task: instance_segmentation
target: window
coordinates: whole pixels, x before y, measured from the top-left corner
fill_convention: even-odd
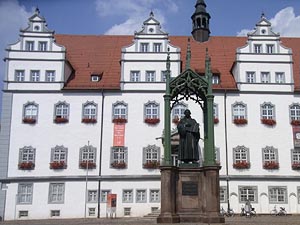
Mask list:
[[[96,147],[94,147],[90,145],[89,146],[85,145],[85,146],[80,148],[80,163],[79,161],[80,168],[85,168],[94,169],[96,166]]]
[[[256,81],[256,79],[255,72],[251,72],[247,71],[246,74],[246,82],[249,83],[255,83]]]
[[[155,82],[155,71],[146,71],[146,81],[149,82]]]
[[[97,203],[98,201],[98,195],[97,190],[88,190],[88,200],[87,198],[88,202],[89,202],[92,203],[90,202]]]
[[[149,50],[149,44],[147,43],[141,43],[140,46],[140,51],[143,52],[148,52]]]
[[[277,169],[278,167],[278,149],[273,148],[275,147],[266,146],[266,147],[262,149],[263,155],[263,160],[264,168],[269,169]],[[275,165],[274,166],[269,168],[270,163],[271,164]]]
[[[64,194],[65,184],[63,183],[50,183],[49,188],[49,203],[63,203],[64,201]]]
[[[160,190],[156,189],[152,189],[151,191],[150,189],[150,202],[154,203],[155,201],[156,203],[160,202]]]
[[[275,106],[270,103],[265,103],[261,105],[261,115],[262,119],[275,119]]]
[[[167,71],[161,71],[161,80],[162,82],[166,82]]]
[[[225,186],[220,186],[220,203],[226,203],[227,201],[227,187]]]
[[[215,119],[218,118],[218,106],[219,105],[215,104],[213,106],[213,114]]]
[[[18,204],[32,204],[33,188],[33,184],[26,184],[22,183],[18,185],[18,192],[17,196]]]
[[[140,190],[142,189],[138,189],[137,191],[136,189],[136,202],[139,203],[143,203],[147,202],[147,191],[144,189]]]
[[[50,212],[50,216],[53,217],[59,217],[60,215],[60,210],[51,210]]]
[[[130,216],[131,214],[131,208],[129,207],[124,207],[124,216]]]
[[[103,75],[99,75],[93,74],[91,76],[91,81],[94,82],[99,82],[101,80],[102,76]]]
[[[297,187],[298,200],[298,204],[300,204],[300,187]]]
[[[126,147],[112,147],[111,150],[111,167],[114,168],[123,169],[127,167],[128,155],[128,151]]]
[[[39,51],[47,51],[47,42],[39,42]]]
[[[122,198],[122,202],[125,203],[132,203],[133,201],[133,191],[132,189],[130,190],[123,190]]]
[[[26,81],[25,80],[25,71],[23,70],[16,70],[15,73],[15,81],[20,82]]]
[[[59,103],[55,104],[55,122],[60,122],[60,121],[64,122],[68,122],[69,116],[69,104],[68,104],[65,102],[57,102]]]
[[[36,122],[38,115],[38,105],[33,102],[29,102],[24,105],[23,122],[30,122],[29,120],[33,120],[31,122],[34,123]]]
[[[254,44],[254,52],[257,53],[262,53],[262,50],[261,52],[262,48],[262,45],[260,44]]]
[[[113,113],[113,120],[116,119],[121,119],[126,120],[126,121],[123,122],[127,122],[127,109],[127,105],[124,101],[120,102],[119,101],[113,104],[113,111],[112,109]]]
[[[238,119],[245,119],[247,118],[246,114],[247,116],[247,108],[245,104],[241,102],[236,102],[236,103],[232,105],[233,120]]]
[[[184,112],[187,108],[187,105],[183,103],[179,103],[175,105],[172,110],[172,115],[173,119],[175,118],[179,118],[179,119],[184,117]]]
[[[291,121],[296,120],[300,120],[300,104],[293,104],[289,107],[290,111],[290,119]]]
[[[270,73],[268,72],[261,72],[261,83],[270,83]]]
[[[275,204],[283,203],[286,204],[287,202],[287,188],[285,187],[269,187],[269,203],[272,204],[272,203]]]
[[[255,186],[239,186],[239,201],[240,203],[244,203],[248,200],[253,203],[257,203],[258,197],[257,199],[258,194],[257,187]]]
[[[266,47],[267,53],[270,54],[274,53],[274,45],[272,44],[267,44]]]
[[[162,44],[160,43],[154,43],[153,46],[153,52],[161,52],[162,49],[161,48]]]
[[[300,165],[300,149],[292,149],[291,152],[291,156],[292,166],[294,163],[296,167],[297,166]]]
[[[24,146],[26,147],[20,148],[19,153],[19,167],[20,165],[20,164],[27,163],[31,163],[34,168],[35,158],[35,149],[33,147],[29,146]]]
[[[34,42],[32,41],[26,41],[25,46],[25,50],[28,51],[34,51]]]
[[[233,167],[237,169],[246,169],[250,167],[249,152],[249,148],[247,148],[244,146],[238,146],[235,148],[233,148],[233,163],[234,161]]]
[[[212,84],[219,84],[220,83],[220,79],[219,75],[213,75],[212,78]]]
[[[28,211],[22,210],[20,211],[19,212],[18,218],[19,216],[19,218],[28,217]]]
[[[83,105],[83,114],[82,118],[83,120],[86,119],[92,119],[96,120],[97,118],[97,104],[93,102],[88,102],[84,104]]]
[[[35,82],[39,82],[40,80],[40,71],[36,70],[32,70],[30,73],[30,81]]]
[[[88,208],[88,215],[91,216],[96,216],[96,208]]]
[[[131,71],[130,74],[130,81],[133,82],[139,82],[140,80],[140,71]]]
[[[158,167],[160,162],[160,148],[158,146],[154,145],[148,145],[148,146],[143,148],[143,167],[146,168],[150,169],[154,169]]]
[[[220,165],[221,164],[220,157],[220,148],[219,147],[215,147],[215,160],[216,164]]]
[[[63,146],[55,146],[55,147],[51,149],[51,160],[50,167],[53,169],[61,169],[66,168],[67,164],[67,155],[68,149]]]
[[[154,119],[159,118],[159,104],[155,102],[150,102],[150,101],[144,105],[144,113],[145,113],[144,115],[146,119]]]
[[[102,203],[106,203],[107,202],[107,198],[108,194],[112,193],[111,192],[111,190],[101,190],[100,197],[100,202]]]
[[[55,82],[55,71],[51,71],[53,70],[49,71],[51,70],[47,71],[46,72],[46,81],[49,82]]]
[[[275,82],[278,83],[285,83],[285,76],[283,72],[276,72],[275,75]]]

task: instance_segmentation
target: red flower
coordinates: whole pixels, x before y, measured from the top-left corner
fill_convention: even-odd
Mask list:
[[[180,120],[181,119],[177,116],[175,116],[172,121],[174,124],[178,124]]]
[[[293,162],[292,165],[292,169],[295,170],[300,170],[300,162]]]
[[[82,118],[82,123],[97,123],[97,120],[93,118]]]
[[[272,119],[261,119],[261,122],[266,125],[272,126],[276,124],[276,121]]]
[[[219,123],[219,119],[218,118],[214,118],[214,124],[218,124]]]
[[[121,169],[125,169],[127,166],[125,162],[113,162],[112,164],[111,162],[111,167],[114,168]]]
[[[85,161],[80,162],[80,168],[84,169],[89,168],[87,169],[92,169],[96,168],[96,163],[89,161],[87,163],[86,159]]]
[[[234,124],[240,125],[247,124],[248,120],[247,122],[247,119],[241,118],[236,118],[235,120],[234,118],[234,122],[233,120]]]
[[[126,123],[127,121],[127,119],[125,118],[117,117],[119,118],[114,118],[113,121],[113,123]]]
[[[36,123],[36,119],[35,118],[25,117],[23,119],[23,123],[31,124],[35,124]]]
[[[19,163],[18,168],[24,170],[30,170],[34,169],[35,165],[33,162],[21,162],[23,163]]]
[[[250,168],[250,163],[245,160],[241,160],[243,161],[238,161],[233,164],[233,167],[236,169],[246,169]]]
[[[147,162],[143,164],[143,168],[148,169],[156,169],[160,166],[160,162],[159,162],[155,160],[151,161],[147,161]]]
[[[67,165],[66,164],[64,161],[54,161],[50,163],[50,169],[65,169]]]
[[[300,120],[292,120],[291,123],[291,125],[298,126],[300,126]]]
[[[58,117],[57,116],[54,120],[55,123],[67,123],[68,122],[68,118]]]
[[[146,118],[145,121],[145,123],[152,124],[156,124],[160,122],[160,119],[158,118]]]
[[[274,161],[267,161],[269,162],[264,162],[263,167],[265,169],[279,169],[279,163]]]

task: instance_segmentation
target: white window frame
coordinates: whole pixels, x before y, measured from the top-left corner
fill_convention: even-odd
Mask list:
[[[33,102],[26,102],[28,103],[24,104],[23,109],[23,119],[33,119],[37,120],[38,116],[38,104],[37,104]]]
[[[166,78],[167,72],[168,71],[165,70],[161,71],[161,80],[162,82],[166,82]]]
[[[155,82],[156,80],[156,75],[155,71],[146,71],[146,82]]]
[[[294,163],[300,163],[300,149],[298,148],[294,149],[291,149],[291,161],[292,165]]]
[[[173,107],[172,112],[172,118],[175,119],[173,118],[178,118],[180,119],[184,117],[185,115],[184,116],[184,112],[187,108],[187,105],[183,103],[181,103],[181,102],[177,104]]]
[[[275,48],[274,44],[267,44],[266,47],[266,52],[269,54],[273,54],[275,49],[274,46]]]
[[[149,52],[149,43],[140,43],[140,52]]]
[[[270,83],[271,81],[270,72],[261,72],[261,83]]]
[[[87,102],[83,104],[82,109],[82,119],[97,119],[97,104],[94,102]]]
[[[112,147],[111,150],[111,164],[116,163],[125,163],[127,168],[128,158],[128,151],[127,147],[119,146],[117,147]]]
[[[262,44],[254,44],[254,53],[260,54],[261,52],[262,54]]]
[[[258,203],[258,190],[257,186],[240,186],[238,187],[239,191],[239,203],[245,203],[249,200],[252,203]]]
[[[65,184],[66,183],[50,183],[49,186],[49,194],[48,203],[53,204],[63,204],[64,202]]]
[[[39,82],[40,80],[40,71],[38,70],[31,70],[30,73],[30,81],[33,82]]]
[[[47,70],[46,73],[46,81],[49,82],[55,82],[55,78],[56,74],[55,76],[55,70]]]
[[[248,163],[250,162],[250,158],[249,160],[250,155],[249,152],[249,148],[247,148],[244,146],[238,146],[234,148],[233,149],[233,162],[236,163],[242,162],[244,161]]]
[[[18,188],[17,200],[17,204],[32,204],[33,192],[33,183],[19,183]]]
[[[92,203],[97,203],[98,201],[98,191],[96,190],[88,190],[87,197],[87,202]]]
[[[219,84],[220,82],[220,76],[218,75],[213,75],[212,78],[212,84]]]
[[[35,161],[36,149],[31,146],[24,146],[24,147],[19,149],[19,163],[28,163],[30,162],[35,163]]]
[[[290,119],[291,121],[294,120],[300,120],[300,105],[299,103],[295,103],[289,106]]]
[[[96,216],[96,208],[94,207],[89,207],[88,210],[88,214],[91,218],[92,217]]]
[[[249,83],[255,83],[256,81],[256,73],[253,71],[247,71],[246,74],[246,82]]]
[[[232,106],[232,114],[233,120],[236,119],[247,119],[247,105],[242,102],[235,102]]]
[[[266,102],[262,104],[260,108],[261,108],[261,119],[271,119],[275,120],[275,106],[269,102],[267,104]]]
[[[35,50],[34,47],[34,41],[26,41],[25,44],[25,50],[28,51],[34,51]]]
[[[276,72],[275,75],[275,82],[278,83],[285,83],[285,73],[283,72]]]
[[[123,189],[122,192],[122,203],[133,203],[133,189]]]
[[[51,148],[51,162],[64,162],[65,164],[67,163],[68,149],[69,148],[67,148],[62,145],[60,146],[57,145],[53,148]]]
[[[162,43],[153,43],[153,52],[156,52],[157,53],[162,51]]]
[[[285,186],[269,186],[268,189],[269,203],[272,204],[286,204],[288,203],[287,192],[287,187]]]
[[[140,71],[130,71],[130,81],[133,82],[140,82],[141,78],[140,77]]]
[[[219,116],[218,113],[219,115],[218,110],[218,106],[219,105],[215,104],[213,106],[213,112],[214,118],[219,118]]]
[[[159,104],[154,101],[150,101],[145,104],[144,105],[144,118],[147,119],[157,119],[161,118],[159,116]]]
[[[47,51],[47,48],[48,42],[44,41],[39,41],[38,44],[39,51]]]
[[[25,70],[15,70],[15,81],[18,82],[24,82],[25,80]]]
[[[149,192],[149,202],[152,203],[159,203],[160,201],[161,196],[160,196],[161,194],[159,189],[150,189]]]
[[[107,203],[107,200],[108,194],[111,194],[111,190],[107,189],[108,190],[101,190],[100,193],[100,202],[103,203]]]
[[[62,118],[69,119],[69,115],[70,105],[68,103],[64,102],[59,102],[55,104],[54,109],[55,118]]]
[[[220,186],[220,203],[227,203],[227,187],[225,186]]]
[[[143,164],[147,163],[148,162],[160,162],[160,147],[159,147],[155,145],[148,145],[148,146],[143,148]]]
[[[266,146],[266,147],[262,149],[262,155],[263,163],[268,162],[273,162],[278,163],[278,149],[275,148],[271,146]]]
[[[117,119],[119,118],[126,119],[127,121],[128,104],[123,101],[117,101],[117,102],[113,104],[112,108],[113,116],[112,114],[113,119]]]
[[[80,154],[79,159],[80,162],[78,163],[87,162],[96,163],[96,151],[97,149],[91,145],[87,146],[86,144],[85,146],[81,147],[79,153]]]
[[[147,201],[147,190],[145,189],[137,189],[136,192],[136,203],[146,203]]]

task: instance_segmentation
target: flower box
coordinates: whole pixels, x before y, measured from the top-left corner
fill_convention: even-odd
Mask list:
[[[292,120],[291,123],[291,125],[296,126],[300,126],[300,120]]]
[[[125,169],[127,166],[125,162],[115,162],[111,163],[111,165],[112,168],[121,169]]]
[[[82,118],[82,123],[97,123],[97,119],[91,118]]]
[[[160,122],[160,119],[158,118],[146,118],[144,122],[150,124],[156,124]]]
[[[264,162],[263,167],[265,169],[279,169],[279,163],[277,162],[271,161],[269,162]]]
[[[23,163],[19,163],[18,168],[24,170],[31,170],[35,168],[35,164],[32,162],[21,162]]]
[[[218,118],[214,118],[214,124],[218,124],[219,123],[219,119]]]
[[[233,167],[236,169],[249,169],[250,167],[250,162],[244,161],[245,160],[241,161],[237,161],[237,162],[233,164]]]
[[[295,170],[300,170],[300,162],[296,162],[292,163],[292,169]]]
[[[67,123],[69,121],[68,118],[56,117],[54,120],[55,123]]]
[[[86,162],[88,161],[83,161],[81,162],[80,163],[80,168],[84,169],[88,169],[86,168],[91,169],[97,168],[96,167],[96,163],[90,161]]]
[[[127,119],[125,118],[114,118],[113,121],[113,123],[126,123],[127,121]]]
[[[272,126],[276,124],[276,121],[272,119],[261,119],[261,122],[266,125]]]
[[[156,169],[160,166],[160,162],[156,161],[147,161],[147,162],[143,164],[143,168],[148,169]]]
[[[247,119],[241,118],[237,119],[234,119],[233,123],[234,121],[234,124],[238,125],[242,125],[247,124],[248,120],[247,122]]]
[[[50,163],[50,169],[65,169],[67,166],[65,162],[63,161],[54,161]]]
[[[181,119],[177,116],[175,116],[172,120],[172,121],[174,124],[178,124],[180,120]]]
[[[31,124],[35,124],[36,123],[36,119],[34,118],[27,118],[29,117],[25,118],[27,117],[23,118],[23,123]]]

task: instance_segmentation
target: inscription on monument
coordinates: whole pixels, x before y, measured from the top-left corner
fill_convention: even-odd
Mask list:
[[[197,182],[185,181],[187,182],[182,182],[182,195],[189,196],[198,196],[198,184]]]

